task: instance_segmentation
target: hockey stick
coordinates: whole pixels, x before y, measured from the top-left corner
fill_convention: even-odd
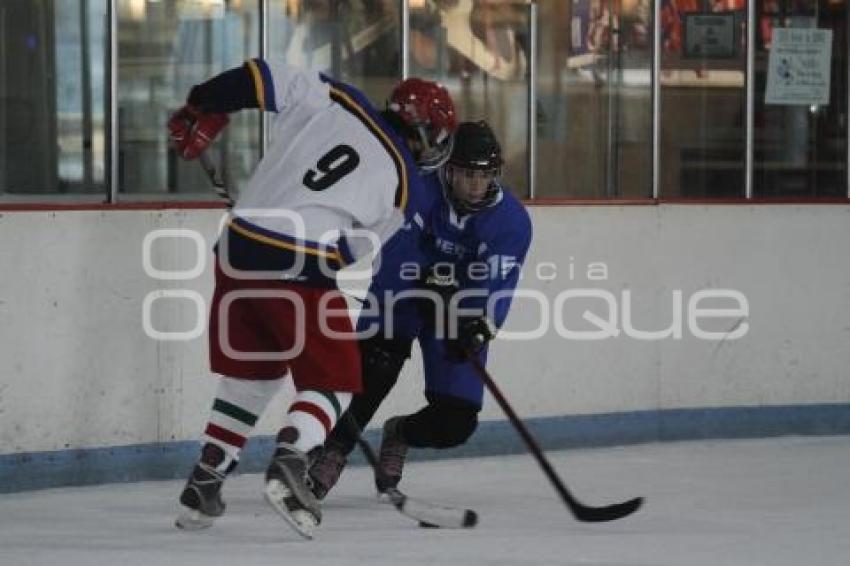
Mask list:
[[[223,166],[218,169],[205,150],[199,157],[199,161],[207,176],[214,188],[218,196],[224,200],[229,208],[232,208],[234,201],[229,188],[226,176],[226,172]]]
[[[474,510],[447,506],[432,503],[409,497],[398,489],[390,487],[384,492],[397,510],[404,515],[418,522],[421,527],[442,528],[471,528],[477,525],[478,515]],[[378,458],[372,446],[362,437],[360,428],[350,413],[346,413],[343,418],[376,475],[381,473],[378,466]]]
[[[578,501],[570,492],[555,471],[531,433],[513,409],[479,359],[474,356],[467,357],[486,386],[521,437],[551,483],[576,519],[585,522],[603,522],[616,520],[630,515],[639,509],[643,502],[643,497],[638,497],[624,502],[601,507],[593,507],[587,506]]]

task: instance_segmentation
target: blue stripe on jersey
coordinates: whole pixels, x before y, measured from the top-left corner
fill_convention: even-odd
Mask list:
[[[346,262],[337,248],[309,240],[298,239],[263,228],[244,219],[236,217],[230,221],[229,228],[240,235],[270,247],[286,250],[295,254],[301,254],[323,258],[332,269],[339,269],[345,266]]]
[[[230,222],[215,247],[215,252],[221,262],[225,262],[232,269],[247,272],[272,272],[272,278],[278,278],[313,287],[326,288],[336,288],[335,273],[343,266],[338,259],[318,252],[329,253],[332,248],[325,247],[321,250],[306,251],[305,242],[300,241],[296,244],[294,239],[258,227],[236,218]],[[266,278],[270,276],[262,274],[256,277]],[[312,245],[321,246],[309,241]]]
[[[353,263],[356,259],[351,249],[348,241],[346,237],[341,237],[338,242],[338,248],[340,256],[340,260],[346,265]]]
[[[378,115],[371,104],[361,92],[346,84],[337,82],[321,73],[320,78],[331,86],[330,93],[331,99],[347,110],[360,120],[382,145],[393,160],[399,178],[399,182],[394,201],[395,206],[405,212],[409,202],[409,188],[408,171],[412,170],[407,155],[407,151],[400,139]]]
[[[326,258],[333,265],[340,266],[344,263],[339,252],[335,247],[308,240],[298,239],[260,227],[240,217],[234,217],[229,224],[231,228],[242,235],[261,243],[274,247],[292,251]]]

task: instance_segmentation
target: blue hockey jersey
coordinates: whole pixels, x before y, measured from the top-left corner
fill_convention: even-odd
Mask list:
[[[458,216],[443,194],[443,186],[437,174],[431,174],[424,178],[423,188],[426,196],[419,204],[418,215],[414,215],[411,225],[400,231],[385,246],[370,289],[370,296],[386,308],[388,294],[403,292],[416,287],[421,280],[421,276],[433,265],[450,266],[462,290],[477,290],[474,295],[460,302],[461,309],[485,309],[489,297],[496,299],[491,314],[494,324],[499,327],[504,323],[532,237],[531,221],[525,207],[507,190],[502,190],[498,199],[493,205],[476,213]],[[416,311],[404,301],[392,302],[395,327],[392,331],[408,336],[417,334]]]

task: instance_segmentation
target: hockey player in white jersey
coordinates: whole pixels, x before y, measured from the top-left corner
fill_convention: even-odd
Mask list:
[[[237,200],[216,247],[215,289],[209,323],[210,365],[221,378],[204,435],[201,456],[179,498],[183,508],[176,526],[189,529],[208,527],[226,509],[220,493],[226,475],[235,468],[248,435],[289,372],[297,394],[287,413],[291,424],[278,433],[277,447],[266,473],[265,497],[278,513],[303,536],[310,538],[322,518],[318,503],[306,485],[307,451],[321,444],[362,385],[360,356],[349,318],[336,316],[321,319],[322,313],[346,311],[346,303],[336,284],[334,272],[372,249],[363,242],[380,245],[415,214],[421,190],[419,172],[439,167],[449,156],[456,119],[452,100],[443,86],[419,79],[407,79],[394,88],[385,111],[377,111],[358,90],[313,72],[255,59],[192,88],[186,105],[169,120],[168,129],[174,147],[184,159],[197,158],[228,122],[227,114],[250,107],[272,112],[272,144]],[[370,238],[351,237],[357,228],[370,233]]]

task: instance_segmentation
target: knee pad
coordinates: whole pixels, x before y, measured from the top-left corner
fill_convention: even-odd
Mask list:
[[[478,424],[477,413],[477,409],[469,408],[465,408],[451,407],[438,410],[439,415],[437,419],[438,440],[437,445],[438,448],[446,448],[458,446],[466,442],[472,435],[476,429]]]
[[[403,426],[404,436],[411,446],[438,448],[451,448],[465,443],[471,436],[477,428],[479,407],[473,404],[463,400],[446,396],[429,396],[429,404],[417,413],[406,418]]]

